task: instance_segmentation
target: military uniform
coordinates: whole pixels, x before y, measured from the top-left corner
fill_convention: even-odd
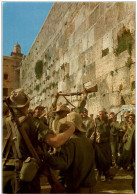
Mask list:
[[[123,142],[123,137],[127,130],[127,122],[124,121],[120,123],[120,129],[118,135],[118,153],[121,154],[122,154],[123,150],[124,143]],[[125,129],[122,128],[125,127]]]
[[[86,137],[89,138],[90,138],[93,132],[94,132],[95,124],[94,126],[94,121],[89,118],[90,117],[86,117],[82,119],[83,121],[83,123],[86,127]]]
[[[66,186],[67,186],[66,191],[66,192],[71,193],[91,193],[95,184],[96,180],[95,179],[95,175],[94,171],[95,165],[94,154],[94,150],[92,146],[92,141],[86,138],[81,134],[86,130],[82,129],[83,130],[81,133],[80,129],[82,128],[82,121],[81,116],[74,112],[67,115],[67,121],[71,121],[75,124],[76,128],[76,130],[74,134],[65,144],[61,146],[61,151],[52,155],[47,154],[46,157],[46,162],[54,169],[58,169],[64,171],[65,171],[64,177]],[[74,116],[76,115],[75,119],[69,120],[69,116]],[[64,121],[65,123],[65,119],[64,117]]]
[[[37,176],[30,182],[21,181],[19,177],[20,170],[22,165],[22,163],[26,158],[31,156],[31,153],[30,153],[26,144],[22,136],[18,130],[14,121],[13,121],[10,116],[6,121],[6,125],[9,133],[9,137],[10,137],[7,145],[12,145],[11,147],[9,146],[5,147],[4,151],[3,152],[3,165],[4,163],[3,170],[3,191],[7,193],[7,185],[9,185],[9,179],[10,181],[10,185],[14,190],[15,193],[15,185],[16,187],[16,193],[40,193],[40,186],[39,175],[35,175]],[[20,122],[21,126],[23,129],[27,134],[33,146],[36,150],[40,150],[41,145],[44,141],[47,134],[49,133],[53,133],[46,128],[43,122],[35,118],[31,118],[26,116],[26,113],[22,112],[20,108],[29,107],[29,105],[28,105],[30,101],[29,97],[25,94],[23,89],[17,89],[12,92],[10,97],[9,98],[9,106],[14,109],[14,111]],[[7,154],[8,152],[8,156],[7,158]],[[14,139],[14,144],[13,142]],[[15,179],[16,176],[16,181]]]
[[[110,125],[108,120],[102,121],[98,118],[97,120],[96,118],[96,132],[95,136],[96,140],[96,148],[95,146],[96,152],[96,162],[97,168],[100,176],[103,171],[103,173],[106,177],[106,173],[109,169],[112,163],[112,156],[110,144]]]
[[[114,165],[115,165],[117,160],[118,154],[118,136],[120,128],[120,124],[116,121],[112,121],[112,123],[110,120],[110,140],[112,155],[112,157]]]
[[[127,130],[125,134],[125,142],[123,147],[123,151],[121,155],[118,160],[118,165],[124,168],[125,169],[127,169],[128,165],[130,165],[130,163],[132,163],[135,159],[135,124],[129,124],[129,127],[128,125]]]

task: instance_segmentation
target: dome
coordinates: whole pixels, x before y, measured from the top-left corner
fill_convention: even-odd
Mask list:
[[[21,53],[21,47],[17,42],[14,46],[13,52],[16,53]]]

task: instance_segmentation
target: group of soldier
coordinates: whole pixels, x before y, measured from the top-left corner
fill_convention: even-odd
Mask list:
[[[135,114],[131,112],[124,112],[124,120],[120,124],[117,120],[117,115],[113,112],[108,114],[105,108],[101,109],[95,119],[92,114],[88,117],[88,111],[85,107],[87,98],[87,93],[86,89],[82,89],[83,97],[76,108],[69,109],[66,104],[61,104],[57,106],[59,95],[57,92],[54,96],[54,100],[48,112],[45,111],[45,107],[41,105],[37,105],[33,110],[29,109],[30,101],[31,100],[27,94],[25,94],[23,89],[15,89],[8,98],[8,104],[3,103],[3,184],[3,193],[40,193],[40,177],[43,170],[39,170],[31,181],[25,181],[20,178],[24,161],[29,161],[29,158],[34,158],[23,136],[20,132],[19,128],[25,131],[32,145],[38,154],[40,159],[44,161],[45,169],[47,166],[51,169],[57,170],[58,174],[57,178],[62,185],[65,193],[93,193],[96,181],[101,181],[103,176],[107,182],[114,178],[116,172],[119,168],[123,168],[125,170],[135,170]],[[19,122],[19,127],[16,123],[10,111],[9,113],[9,108],[13,110]],[[51,192],[58,193],[52,187]]]

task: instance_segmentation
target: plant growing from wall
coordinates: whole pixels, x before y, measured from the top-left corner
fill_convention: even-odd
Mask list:
[[[121,30],[121,34],[119,35],[117,35],[118,45],[116,49],[114,50],[114,54],[117,56],[119,56],[119,54],[126,50],[127,50],[130,56],[131,56],[132,48],[132,47],[134,40],[133,36],[130,32],[130,30],[125,28],[124,26]]]
[[[131,91],[135,90],[135,81],[133,81],[131,85]]]
[[[131,57],[132,56],[128,57],[127,62],[125,64],[130,70],[132,63],[133,65],[133,61]]]
[[[39,79],[42,77],[43,71],[43,61],[40,60],[36,62],[35,69],[36,78]]]
[[[40,87],[39,84],[35,86],[37,87],[34,88],[34,90],[39,91]]]

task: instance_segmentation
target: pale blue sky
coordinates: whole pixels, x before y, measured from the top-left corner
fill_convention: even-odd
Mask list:
[[[53,2],[3,2],[2,5],[2,12],[3,10],[2,17],[2,23],[3,21],[2,28],[2,55],[5,56],[10,56],[10,54],[13,50],[14,45],[18,42],[20,44],[21,48],[21,52],[25,55],[28,53],[32,45],[42,26],[53,4]]]

